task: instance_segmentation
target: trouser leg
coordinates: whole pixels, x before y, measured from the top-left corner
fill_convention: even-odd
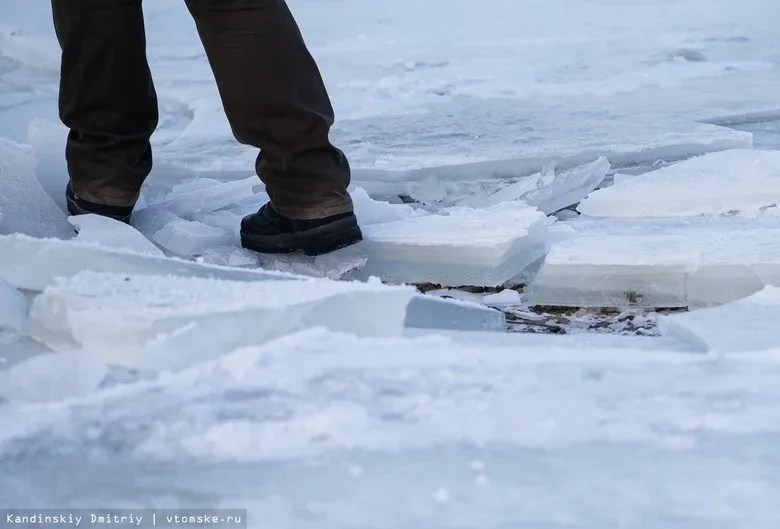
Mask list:
[[[334,120],[334,112],[318,68],[306,46],[297,24],[284,0],[187,0],[187,5],[195,21],[217,83],[226,115],[237,141],[260,148],[256,167],[258,175],[265,185],[274,207],[281,214],[294,219],[313,219],[352,211],[352,203],[347,190],[350,180],[350,169],[346,156],[329,141],[329,132]]]
[[[146,58],[146,45],[141,0],[52,0],[55,29],[62,51],[59,108],[61,121],[70,129],[66,149],[67,165],[74,193],[83,200],[114,206],[132,206],[137,199],[142,185],[152,168],[152,154],[149,140],[158,123],[157,100]]]

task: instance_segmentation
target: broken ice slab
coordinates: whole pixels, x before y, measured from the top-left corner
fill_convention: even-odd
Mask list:
[[[106,248],[115,248],[127,251],[155,256],[165,257],[165,254],[150,241],[139,231],[125,223],[114,219],[98,215],[90,214],[68,217],[70,222],[79,232],[72,242],[88,244],[97,244]]]
[[[354,167],[353,183],[373,194],[404,194],[425,203],[435,202],[450,206],[465,196],[474,196],[486,187],[495,189],[495,182],[512,182],[539,172],[551,162],[561,171],[589,163],[604,155],[614,167],[654,164],[659,160],[670,162],[710,152],[728,149],[752,149],[752,135],[717,126],[690,121],[667,115],[625,114],[602,108],[590,111],[561,107],[549,107],[517,100],[461,98],[430,108],[424,113],[383,117],[378,127],[376,118],[344,121],[333,129],[334,141],[345,146]],[[556,187],[555,195],[563,196],[577,189],[577,185]],[[562,201],[575,203],[587,194],[587,188],[583,188],[580,198],[573,196]]]
[[[697,307],[724,303],[753,294],[767,285],[780,285],[780,223],[775,219],[747,219],[717,218],[670,222],[648,221],[621,222],[617,221],[569,223],[579,234],[575,238],[552,245],[538,274],[526,290],[527,302],[536,305],[591,307]]]
[[[525,291],[527,303],[533,305],[584,307],[687,307],[686,282],[688,271],[696,265],[695,255],[674,248],[684,248],[685,239],[676,240],[677,246],[672,248],[670,237],[585,237],[553,244],[535,278]]]
[[[177,369],[224,354],[238,347],[256,345],[285,334],[312,327],[323,327],[339,332],[347,332],[360,336],[398,336],[402,334],[407,306],[416,291],[411,287],[394,287],[375,282],[366,283],[322,280],[301,280],[262,282],[244,282],[192,277],[139,276],[82,272],[47,289],[33,300],[26,332],[56,350],[84,347],[103,352],[106,362],[132,367],[155,369]]]
[[[0,277],[0,330],[3,329],[17,331],[21,330],[28,317],[29,305],[26,297],[14,287]]]
[[[427,214],[425,210],[417,209],[407,204],[394,204],[384,201],[376,200],[370,197],[366,191],[360,187],[350,189],[350,192],[354,207],[354,211],[360,225],[365,226],[403,220],[414,217],[423,216]]]
[[[217,277],[228,280],[251,281],[290,279],[298,277],[278,272],[222,267],[173,258],[166,258],[135,253],[118,249],[55,239],[39,239],[20,235],[0,236],[0,277],[17,288],[38,292],[55,283],[55,278],[68,278],[84,270],[149,275],[174,275],[198,277]]]
[[[20,233],[37,237],[55,237],[65,239],[75,236],[73,228],[67,221],[67,216],[52,200],[41,187],[35,176],[35,159],[12,144],[0,139],[0,211],[2,211],[2,223],[0,223],[0,234]],[[60,191],[64,193],[64,186]]]
[[[257,204],[257,208],[269,199],[264,192],[255,192],[261,182],[256,176],[230,182],[221,182],[205,187],[197,187],[185,188],[178,192],[174,191],[168,194],[164,199],[149,203],[147,207],[151,209],[163,209],[183,218],[189,219],[196,215],[202,215],[214,212],[237,204],[250,198]]]
[[[543,171],[520,179],[514,183],[501,184],[497,189],[486,196],[467,197],[458,203],[478,207],[484,207],[503,202],[520,200],[538,208],[546,214],[550,214],[577,203],[600,185],[605,179],[610,168],[610,163],[606,158],[600,157],[593,162],[562,171],[556,171],[552,168],[547,168]]]
[[[780,351],[780,334],[778,330],[780,323],[780,288],[768,286],[751,296],[716,307],[700,309],[685,313],[660,317],[658,321],[659,330],[663,336],[678,339],[695,347],[701,351],[721,354],[755,352]]]
[[[367,226],[363,228],[364,240],[361,246],[368,256],[367,265],[359,272],[358,277],[378,276],[387,281],[409,283],[431,283],[452,286],[466,285],[489,286],[499,285],[518,274],[545,253],[547,245],[547,229],[555,223],[538,210],[519,202],[499,204],[483,210],[468,208],[454,208],[435,214]]]
[[[691,217],[703,215],[739,214],[745,216],[757,216],[768,207],[776,207],[780,202],[780,151],[728,150],[702,156],[667,166],[657,170],[637,176],[616,175],[614,185],[594,192],[584,199],[577,208],[581,213],[595,217],[649,218],[678,217]]]
[[[63,352],[40,354],[18,363],[7,370],[0,371],[0,398],[12,401],[45,402],[86,395],[94,391],[108,373],[108,367],[95,352],[83,350],[72,350]]]
[[[309,277],[335,279],[339,279],[347,277],[353,277],[358,271],[364,267],[367,261],[367,256],[359,246],[354,245],[349,247],[333,251],[329,253],[315,256],[305,256],[301,251],[289,254],[256,254],[263,269],[290,273]]]
[[[411,301],[408,306],[405,324],[405,328],[417,329],[457,330],[466,331],[507,331],[506,318],[502,312],[477,303],[454,299],[447,299],[430,295],[418,294]]]
[[[153,241],[173,255],[184,257],[191,257],[200,255],[209,247],[226,245],[231,240],[231,234],[223,229],[213,227],[199,222],[180,219],[168,223],[161,229],[153,234]]]

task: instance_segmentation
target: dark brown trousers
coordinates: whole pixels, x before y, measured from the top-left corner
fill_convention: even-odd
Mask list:
[[[255,168],[277,210],[285,216],[300,219],[319,218],[352,210],[352,203],[346,189],[350,181],[350,169],[346,156],[329,141],[329,132],[335,117],[322,77],[284,0],[186,0],[186,5],[194,19],[215,78],[228,121],[237,141],[260,148]],[[152,152],[149,140],[159,121],[157,99],[146,56],[146,41],[141,0],[52,0],[55,28],[62,51],[60,91],[60,118],[70,130],[66,151],[69,174],[75,194],[86,200],[114,206],[133,206],[152,167]]]

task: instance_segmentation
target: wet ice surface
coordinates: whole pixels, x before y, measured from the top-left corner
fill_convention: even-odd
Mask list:
[[[129,227],[89,218],[66,220],[63,208],[65,130],[57,123],[57,50],[48,3],[0,1],[0,172],[0,381],[0,507],[225,506],[250,508],[252,528],[519,528],[608,527],[676,529],[776,528],[778,522],[777,319],[773,301],[737,300],[779,283],[775,153],[749,151],[780,149],[778,3],[767,0],[593,1],[390,2],[290,0],[328,85],[337,115],[333,137],[354,162],[353,195],[367,244],[318,258],[258,255],[238,248],[238,222],[268,198],[252,171],[255,151],[234,142],[194,26],[179,1],[145,2],[150,60],[160,98],[161,123],[153,139],[157,162]],[[333,299],[351,295],[346,283],[329,283],[375,273],[394,280],[443,283],[407,302],[374,283],[365,285],[349,304]],[[724,149],[698,171],[679,161]],[[730,302],[709,312],[685,311],[690,305]],[[544,280],[556,299],[533,299]],[[620,304],[632,307],[583,310],[582,304]],[[676,307],[668,320],[654,311],[658,304]],[[532,302],[577,306],[530,309]],[[252,318],[228,317],[239,306]],[[13,232],[75,240],[35,239]],[[539,334],[504,333],[506,326]],[[766,161],[746,172],[750,159]]]

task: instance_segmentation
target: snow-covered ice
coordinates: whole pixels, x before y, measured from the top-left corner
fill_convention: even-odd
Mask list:
[[[766,287],[757,293],[745,298],[719,306],[659,318],[659,328],[663,335],[682,340],[703,351],[719,354],[765,352],[780,352],[780,287]]]
[[[149,58],[160,102],[160,124],[152,139],[156,159],[129,228],[70,218],[83,229],[76,235],[64,212],[66,130],[57,120],[59,53],[48,3],[0,0],[0,276],[12,296],[0,304],[0,448],[0,507],[248,507],[250,529],[444,529],[603,527],[670,529],[773,528],[778,525],[779,361],[772,325],[780,276],[780,218],[774,170],[778,139],[780,81],[779,2],[767,0],[589,1],[564,0],[288,1],[326,81],[336,113],[333,141],[346,151],[354,172],[350,190],[367,240],[355,247],[316,258],[259,255],[239,248],[239,220],[269,199],[254,172],[256,150],[234,141],[196,29],[182,1],[144,2]],[[508,322],[500,309],[535,301],[548,304],[727,305],[659,319],[665,337],[508,334]],[[387,294],[389,286],[327,281],[372,275],[388,281],[441,282],[444,288],[422,295],[408,287],[391,307],[316,298],[312,321],[338,323],[348,335],[315,328],[301,333],[284,310],[279,324],[226,316],[244,298],[255,308],[272,305],[271,297],[250,294],[274,290],[278,309],[312,294],[307,284]],[[531,283],[531,287],[487,295],[445,288],[457,284],[508,286]],[[46,328],[53,344],[78,348],[57,352],[23,334]],[[390,326],[394,336],[373,339],[354,335]],[[68,301],[58,315],[40,317],[63,299]],[[28,326],[26,297],[33,300],[34,321]],[[110,365],[132,359],[142,371]],[[163,323],[175,328],[165,336],[152,332]],[[233,285],[216,292],[202,285]]]
[[[625,340],[621,347],[462,345],[444,337],[365,339],[313,330],[255,348],[247,348],[159,380],[122,385],[98,394],[50,406],[21,405],[0,410],[5,427],[0,433],[0,497],[17,507],[78,506],[93,502],[126,507],[157,506],[241,506],[249,509],[256,527],[394,528],[399,527],[563,527],[576,523],[605,527],[619,518],[626,527],[693,528],[772,525],[780,514],[774,498],[780,491],[774,452],[780,429],[774,415],[779,402],[777,356],[722,358],[646,348],[646,340]]]
[[[0,211],[2,215],[0,226],[0,234],[21,233],[37,237],[55,237],[66,238],[74,235],[73,228],[67,221],[66,215],[49,197],[41,187],[35,176],[35,158],[7,141],[0,139]],[[65,191],[63,186],[61,193]]]
[[[439,214],[411,218],[404,220],[367,226],[363,229],[365,241],[360,245],[368,255],[367,264],[361,272],[363,276],[375,275],[390,281],[416,283],[426,282],[448,285],[499,285],[515,276],[545,253],[547,246],[547,230],[554,222],[538,210],[519,202],[509,202],[479,210],[463,207],[446,210]]]
[[[780,203],[780,151],[728,150],[694,158],[637,176],[626,176],[616,175],[614,185],[594,192],[581,202],[577,209],[584,214],[596,217],[640,218],[645,217],[688,217],[702,215],[736,214],[755,217],[768,208],[777,208]]]
[[[293,281],[235,282],[204,278],[186,278],[171,276],[139,276],[83,272],[46,289],[32,304],[27,332],[58,351],[81,347],[103,352],[108,362],[137,368],[140,362],[153,369],[178,368],[216,357],[240,346],[257,345],[279,336],[299,330],[318,326],[363,336],[401,336],[407,307],[415,291],[409,287],[393,287],[370,282],[340,282],[324,280]],[[182,351],[181,355],[170,353],[177,348]],[[145,351],[152,341],[156,343]]]

